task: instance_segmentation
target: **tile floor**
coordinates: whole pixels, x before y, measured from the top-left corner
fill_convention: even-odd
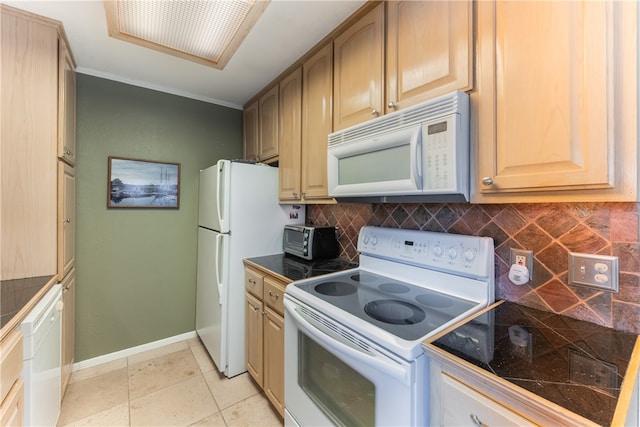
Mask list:
[[[247,373],[228,379],[219,373],[198,338],[194,338],[79,371],[73,373],[63,401],[58,426],[210,426],[218,427],[237,426],[283,426],[283,421],[270,405],[263,393],[252,381]]]

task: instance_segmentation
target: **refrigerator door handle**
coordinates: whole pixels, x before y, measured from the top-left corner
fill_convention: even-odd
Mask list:
[[[221,278],[222,274],[221,270],[223,266],[221,262],[221,257],[223,253],[223,243],[224,235],[219,233],[216,237],[216,255],[217,253],[216,261],[217,265],[216,266],[216,283],[218,290],[219,301],[219,305],[222,305],[222,300],[223,282]]]
[[[221,231],[224,231],[225,229],[223,225],[223,219],[222,215],[224,199],[223,201],[222,198],[223,195],[221,189],[224,173],[223,168],[224,170],[224,162],[218,161],[218,167],[216,184],[216,198],[217,202],[216,211],[218,218],[218,223]]]

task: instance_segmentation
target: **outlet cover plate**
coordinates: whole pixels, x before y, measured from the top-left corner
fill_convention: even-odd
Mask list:
[[[619,290],[619,280],[618,257],[570,252],[568,261],[569,267],[569,285],[579,285],[586,286],[617,293]]]
[[[516,257],[524,257],[524,266],[528,267],[529,273],[529,281],[533,281],[533,250],[528,250],[522,249],[510,248],[510,265],[518,264]]]

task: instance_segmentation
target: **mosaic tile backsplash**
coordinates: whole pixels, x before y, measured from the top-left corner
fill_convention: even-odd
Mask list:
[[[496,297],[524,305],[565,315],[616,329],[640,334],[640,254],[638,216],[640,203],[556,203],[552,204],[511,204],[489,205],[453,204],[360,204],[308,205],[307,219],[308,225],[325,226],[339,226],[341,257],[351,260],[357,260],[357,237],[360,228],[365,225],[487,236],[494,238],[495,250]],[[568,285],[568,252],[576,252],[619,256],[620,287],[617,294],[586,287]],[[534,280],[527,285],[515,286],[508,279],[510,251],[512,247],[534,250]]]

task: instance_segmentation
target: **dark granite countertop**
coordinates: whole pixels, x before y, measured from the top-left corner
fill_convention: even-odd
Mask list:
[[[245,260],[292,281],[294,281],[359,267],[358,264],[341,258],[331,259],[323,259],[310,261],[287,254],[282,253],[272,255],[249,258]]]
[[[508,302],[504,302],[486,313],[435,340],[431,344],[474,365],[487,373],[495,375],[600,425],[610,425],[614,415],[625,376],[630,381],[634,382],[638,372],[627,372],[638,336],[560,315],[531,308]],[[470,335],[479,341],[473,344],[466,338]]]
[[[31,302],[31,301],[47,283],[51,280],[53,276],[43,276],[37,277],[18,279],[0,281],[0,329],[6,325],[27,305]]]

